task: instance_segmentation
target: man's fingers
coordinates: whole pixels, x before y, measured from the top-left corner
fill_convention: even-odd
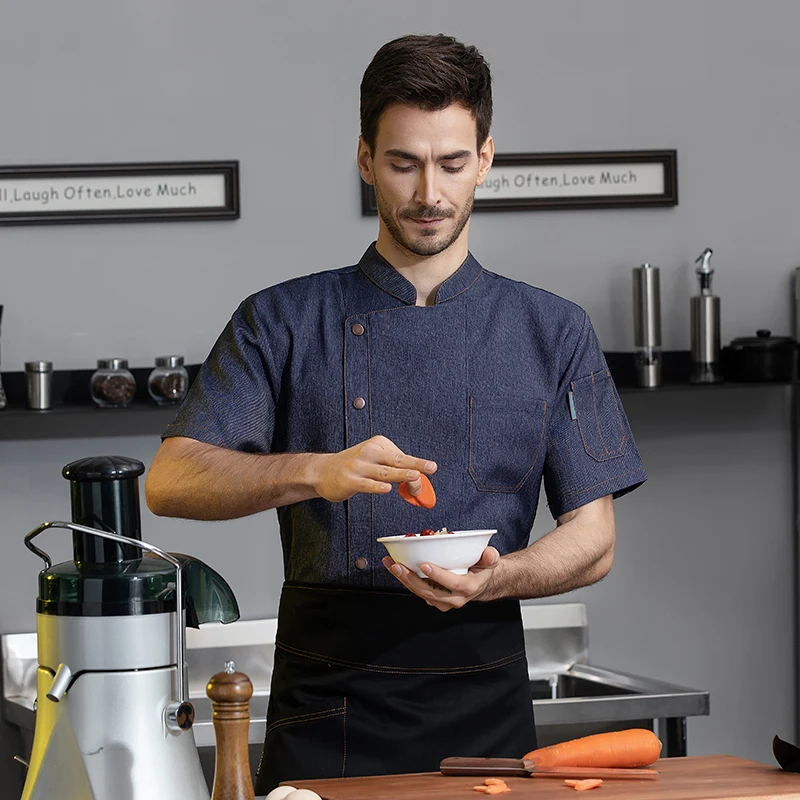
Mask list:
[[[363,470],[364,477],[376,481],[392,484],[397,484],[407,482],[416,484],[416,489],[415,493],[421,489],[421,482],[419,476],[419,471],[415,470],[394,468],[387,465],[376,465],[364,465]]]
[[[376,462],[400,469],[407,469],[418,470],[427,474],[433,474],[439,466],[433,461],[416,457],[406,454],[401,450],[389,439],[381,435],[377,435],[363,443],[362,452],[370,459],[374,458]]]

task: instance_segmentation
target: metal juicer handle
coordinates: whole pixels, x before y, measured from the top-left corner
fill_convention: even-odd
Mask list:
[[[25,536],[24,542],[27,548],[43,559],[49,569],[52,565],[52,560],[48,554],[31,543],[34,538],[48,528],[63,528],[108,539],[121,544],[128,544],[150,553],[168,562],[176,568],[176,607],[177,623],[175,627],[175,644],[177,659],[177,703],[182,704],[187,701],[184,676],[185,654],[183,615],[183,599],[182,570],[180,561],[170,554],[146,542],[74,523],[61,521],[49,521],[43,523]]]

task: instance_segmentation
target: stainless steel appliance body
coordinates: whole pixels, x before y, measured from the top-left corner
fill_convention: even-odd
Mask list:
[[[720,322],[721,307],[720,298],[712,294],[711,287],[713,272],[710,261],[713,251],[707,247],[696,260],[699,265],[696,270],[700,285],[700,294],[691,298],[690,305],[691,335],[691,362],[690,383],[717,383],[723,380],[720,358],[721,347]]]
[[[646,263],[632,271],[633,282],[634,339],[637,381],[641,387],[656,387],[662,384],[660,289],[660,273],[659,268]]]

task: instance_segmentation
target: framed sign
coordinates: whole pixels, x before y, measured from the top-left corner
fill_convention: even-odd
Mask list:
[[[19,166],[0,167],[0,225],[148,221],[229,220],[239,218],[239,161],[144,163]]]
[[[647,206],[673,206],[678,204],[676,150],[618,151],[569,153],[513,154],[496,154],[492,167],[484,183],[475,190],[474,210],[534,210],[612,208]],[[373,187],[362,181],[362,215],[377,215],[377,204]]]

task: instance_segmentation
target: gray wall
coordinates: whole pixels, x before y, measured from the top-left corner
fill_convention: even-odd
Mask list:
[[[237,158],[242,164],[242,219],[234,222],[0,228],[3,369],[20,370],[24,360],[47,358],[59,368],[88,368],[99,357],[122,356],[141,367],[163,352],[182,352],[190,362],[201,361],[242,296],[297,274],[353,263],[376,234],[376,220],[361,218],[354,158],[358,127],[358,86],[363,69],[381,43],[402,33],[446,31],[479,45],[495,75],[495,136],[498,152],[678,148],[680,205],[672,209],[476,214],[470,248],[487,267],[567,296],[587,308],[606,350],[631,350],[630,269],[645,260],[661,266],[665,348],[688,349],[688,296],[694,293],[693,260],[706,245],[715,248],[716,288],[723,298],[723,341],[765,326],[780,334],[792,332],[790,274],[798,262],[796,173],[800,107],[796,102],[800,55],[795,39],[800,9],[792,0],[711,0],[495,1],[490,8],[474,0],[226,3],[150,0],[122,3],[44,1],[0,4],[0,70],[3,74],[0,164]],[[593,662],[711,691],[712,716],[689,721],[690,753],[728,753],[769,762],[771,736],[794,737],[794,664],[789,396],[784,388],[754,388],[625,396],[625,404],[651,480],[617,505],[619,544],[616,567],[603,583],[575,594],[589,605]],[[124,453],[149,462],[159,444],[156,430],[148,437],[0,443],[0,505],[7,548],[0,572],[0,632],[33,631],[36,561],[22,546],[22,535],[43,520],[69,516],[62,464],[91,453]],[[246,619],[275,614],[281,571],[274,514],[228,523],[189,523],[154,518],[144,510],[145,536],[169,549],[192,553],[216,566],[234,585]],[[18,777],[6,731],[0,745],[0,787]],[[548,531],[550,519],[543,507],[533,535]],[[69,550],[53,533],[52,549]]]

